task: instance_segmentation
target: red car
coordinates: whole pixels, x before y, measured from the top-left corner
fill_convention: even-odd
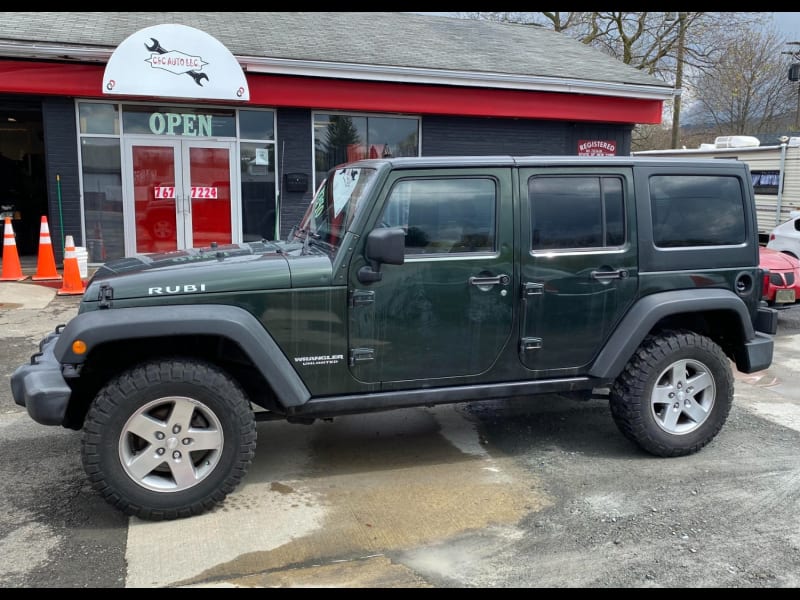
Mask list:
[[[790,255],[767,247],[760,247],[760,267],[765,271],[762,298],[767,301],[769,305],[778,308],[787,308],[796,304],[800,298],[800,260]]]

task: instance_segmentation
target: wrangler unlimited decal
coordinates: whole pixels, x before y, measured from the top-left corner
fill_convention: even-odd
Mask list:
[[[311,356],[295,357],[294,361],[299,363],[304,366],[323,365],[336,364],[345,358],[341,353],[336,355],[327,355]]]

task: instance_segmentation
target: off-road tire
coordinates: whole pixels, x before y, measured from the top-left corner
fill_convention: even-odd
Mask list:
[[[254,456],[256,441],[255,419],[248,400],[242,390],[232,378],[214,366],[194,359],[167,359],[147,362],[128,370],[109,382],[99,391],[87,414],[82,439],[82,463],[93,489],[99,492],[106,501],[127,514],[150,520],[163,520],[187,517],[205,512],[224,500],[242,480]],[[137,458],[146,461],[136,465]]]
[[[647,337],[611,387],[609,397],[611,413],[616,424],[625,436],[646,451],[656,456],[671,457],[688,455],[698,451],[714,439],[727,419],[732,404],[734,391],[733,374],[729,359],[718,345],[709,338],[690,331],[671,330]],[[681,377],[682,372],[688,373],[688,377]]]

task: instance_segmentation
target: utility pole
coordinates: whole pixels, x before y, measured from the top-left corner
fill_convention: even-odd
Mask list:
[[[796,132],[800,131],[800,84],[798,84],[797,102],[796,109],[795,121],[794,130]]]
[[[683,75],[685,50],[685,40],[687,13],[683,12],[679,12],[677,16],[678,26],[678,34],[676,60],[675,89],[681,91]],[[681,94],[675,96],[673,104],[672,135],[671,143],[674,150],[680,148],[680,123],[681,101]]]
[[[800,63],[796,62],[789,67],[788,80],[794,82],[800,81]],[[800,131],[800,84],[798,82],[796,112],[795,117],[794,129],[795,133]],[[784,51],[782,54],[791,55],[796,61],[800,60],[800,50]],[[800,42],[794,41],[792,42],[787,42],[788,45],[800,46]]]

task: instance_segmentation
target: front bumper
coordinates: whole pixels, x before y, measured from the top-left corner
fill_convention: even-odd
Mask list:
[[[63,424],[67,408],[72,391],[62,375],[61,366],[52,352],[60,333],[58,329],[40,341],[40,352],[33,355],[29,364],[19,366],[11,376],[11,390],[15,403],[26,408],[31,418],[38,423],[46,425],[59,425]]]

